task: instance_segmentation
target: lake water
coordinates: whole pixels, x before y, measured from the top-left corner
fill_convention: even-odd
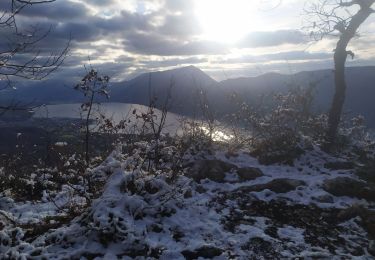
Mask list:
[[[104,103],[99,105],[95,104],[93,108],[91,119],[96,119],[99,114],[104,114],[107,118],[111,118],[114,123],[118,123],[122,120],[127,119],[131,119],[131,125],[133,126],[142,127],[143,121],[136,118],[136,115],[132,113],[135,109],[136,114],[146,113],[148,109],[146,106],[134,104],[118,103]],[[69,118],[76,119],[85,118],[85,113],[81,113],[80,104],[60,104],[58,105],[46,105],[35,110],[33,117],[36,118]],[[168,113],[166,119],[165,125],[163,129],[163,133],[168,133],[172,135],[181,133],[181,124],[182,116],[172,113]],[[213,135],[213,139],[216,141],[226,141],[231,140],[232,136],[221,131],[216,130]],[[156,109],[155,108],[156,122],[161,119],[161,111]],[[208,132],[207,128],[203,126],[202,127],[203,132]]]
[[[92,119],[96,119],[101,114],[105,115],[106,118],[110,118],[114,123],[118,123],[122,120],[130,120],[134,124],[141,125],[142,121],[136,118],[136,115],[140,115],[147,112],[148,108],[146,106],[134,104],[116,103],[104,103],[99,105],[97,104],[94,105],[92,115],[89,117]],[[49,105],[43,106],[35,110],[33,117],[36,118],[67,118],[78,119],[86,117],[86,113],[82,112],[80,108],[81,104],[60,104],[58,105]],[[178,129],[180,124],[181,116],[177,115],[173,113],[168,113],[166,119],[165,128],[164,132],[175,133]],[[161,117],[161,111],[155,109],[155,121],[157,122]],[[134,109],[136,114],[133,114]]]

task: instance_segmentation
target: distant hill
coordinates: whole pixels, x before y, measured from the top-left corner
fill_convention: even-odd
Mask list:
[[[188,112],[194,104],[198,90],[203,89],[206,91],[217,87],[217,82],[199,69],[193,66],[189,66],[183,68],[171,70],[141,74],[141,75],[129,81],[111,83],[110,90],[110,99],[99,98],[98,101],[105,102],[116,102],[149,105],[150,97],[158,97],[157,102],[159,106],[164,103],[169,86],[172,84],[173,112],[184,113]],[[27,85],[20,83],[15,90],[10,90],[1,93],[0,102],[5,103],[15,100],[25,103],[42,104],[52,104],[73,103],[82,102],[83,98],[82,94],[72,88],[77,82],[63,82],[55,80],[40,82],[32,82]]]
[[[188,114],[195,105],[198,91],[202,89],[210,93],[217,89],[217,82],[199,69],[193,66],[183,67],[185,68],[143,74],[130,81],[114,85],[111,89],[111,102],[136,103],[134,104],[148,105],[150,101],[150,97],[157,97],[157,105],[162,107],[167,97],[168,88],[171,87],[172,103],[172,111],[184,114]]]
[[[111,94],[110,102],[132,103],[143,105],[149,105],[150,96],[158,96],[157,102],[159,109],[164,102],[168,88],[172,83],[172,112],[189,115],[199,112],[199,103],[196,97],[198,92],[202,90],[207,93],[208,100],[217,114],[221,115],[229,111],[233,111],[234,107],[228,96],[235,91],[243,99],[250,102],[256,102],[263,95],[280,92],[285,92],[293,86],[308,86],[310,82],[317,82],[315,108],[320,111],[327,111],[331,101],[334,91],[333,70],[310,71],[287,75],[275,73],[269,73],[255,77],[230,79],[218,82],[211,78],[201,70],[193,66],[189,66],[177,69],[143,74],[129,81],[114,83],[110,86]],[[373,101],[375,94],[375,65],[365,67],[347,67],[347,81],[348,85],[347,98],[345,105],[345,111],[353,114],[361,114],[365,116],[370,126],[375,128],[375,105]],[[74,82],[45,81],[27,86],[21,86],[15,91],[3,92],[0,98],[0,102],[7,102],[11,100],[19,100],[25,102],[43,103],[47,104],[74,103],[82,101],[82,96],[72,89]]]
[[[334,75],[333,70],[320,70],[318,71],[311,71],[301,72],[290,75],[284,75],[276,73],[270,73],[255,77],[231,79],[223,81],[218,84],[222,92],[227,92],[234,91],[240,94],[242,98],[246,99],[247,101],[254,102],[262,96],[271,93],[285,92],[289,89],[298,86],[306,87],[311,83],[316,82],[315,97],[314,107],[317,111],[324,112],[328,110],[334,93]],[[366,67],[350,67],[346,69],[346,78],[348,87],[344,111],[352,115],[364,115],[368,123],[371,127],[375,127],[375,105],[374,101],[375,93],[375,66],[368,66]]]

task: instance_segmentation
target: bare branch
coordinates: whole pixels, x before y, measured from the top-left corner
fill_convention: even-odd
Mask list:
[[[0,87],[0,91],[10,87],[14,88],[12,81],[15,78],[34,80],[40,80],[45,78],[58,69],[64,61],[68,54],[71,40],[69,37],[65,46],[58,52],[46,54],[42,48],[38,49],[38,45],[50,34],[52,28],[42,31],[36,27],[31,25],[25,28],[19,28],[16,19],[25,8],[31,6],[55,2],[55,0],[9,0],[9,9],[0,14],[0,29],[3,33],[3,43],[0,50],[0,80],[8,82]],[[26,110],[25,106],[14,105],[12,106],[0,106],[0,110],[4,111],[7,109],[16,108],[20,110]]]
[[[329,151],[333,148],[337,138],[338,128],[340,121],[346,93],[345,67],[346,61],[349,55],[353,59],[355,54],[351,51],[348,51],[347,48],[350,42],[357,34],[360,27],[374,11],[371,7],[375,2],[375,0],[352,0],[348,1],[340,0],[322,0],[317,3],[310,4],[310,9],[306,10],[306,14],[308,15],[310,24],[306,27],[312,32],[310,34],[314,40],[320,40],[327,36],[336,34],[339,37],[334,52],[334,68],[335,92],[329,113],[328,124],[328,128],[326,136],[327,141],[325,149]]]

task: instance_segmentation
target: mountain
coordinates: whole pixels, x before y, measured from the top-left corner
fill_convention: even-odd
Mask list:
[[[157,107],[161,107],[164,103],[166,98],[168,89],[172,83],[171,92],[173,100],[172,111],[184,114],[188,113],[195,102],[198,90],[210,91],[217,86],[217,82],[211,78],[201,70],[193,66],[189,66],[182,68],[164,71],[141,74],[141,75],[129,81],[112,83],[110,87],[110,100],[98,97],[96,101],[105,102],[112,102],[131,103],[143,105],[149,105],[150,101],[150,97],[157,97]],[[22,103],[45,104],[50,104],[73,103],[81,102],[85,99],[82,94],[72,88],[77,83],[70,81],[62,82],[58,80],[49,80],[41,82],[32,82],[28,84],[18,84],[16,90],[9,90],[1,92],[0,103],[6,104],[14,100]]]
[[[334,92],[334,75],[333,70],[321,70],[317,71],[311,71],[301,72],[290,75],[284,75],[276,73],[270,73],[255,77],[232,79],[226,80],[218,83],[221,92],[235,92],[240,94],[243,99],[250,102],[256,102],[263,95],[267,95],[271,93],[279,93],[286,92],[290,89],[297,86],[303,87],[307,87],[311,84],[315,84],[315,97],[314,106],[316,111],[323,112],[328,111]],[[375,106],[373,100],[375,96],[375,66],[367,66],[365,67],[349,67],[346,69],[347,91],[346,99],[344,107],[344,111],[350,115],[356,115],[360,114],[364,116],[371,127],[375,127]],[[230,106],[230,104],[221,106]]]
[[[148,105],[150,102],[150,98],[157,97],[157,107],[163,106],[167,97],[168,89],[171,88],[172,106],[172,111],[184,114],[188,114],[191,109],[195,104],[198,91],[203,90],[209,92],[213,92],[217,87],[217,82],[211,78],[201,70],[193,66],[189,66],[183,68],[158,72],[143,74],[136,78],[123,84],[117,84],[110,89],[111,96],[110,101],[113,102],[134,103],[144,105]]]
[[[163,107],[169,87],[173,85],[171,89],[172,103],[170,111],[186,115],[192,115],[200,112],[198,94],[200,90],[207,94],[207,99],[219,116],[234,111],[235,107],[228,97],[234,92],[240,95],[243,100],[250,102],[257,102],[261,96],[268,96],[272,93],[284,93],[295,86],[306,87],[316,82],[315,93],[316,97],[314,105],[316,110],[323,112],[328,110],[334,91],[333,70],[306,71],[290,75],[274,73],[269,73],[255,77],[249,77],[230,79],[218,82],[211,78],[201,70],[193,66],[189,66],[177,69],[143,74],[129,81],[118,82],[111,85],[109,102],[133,103],[143,105],[148,105],[151,97],[157,97],[156,104],[157,108]],[[375,128],[375,115],[373,101],[375,94],[375,65],[365,67],[349,67],[346,74],[348,89],[344,110],[352,115],[361,114],[365,116],[369,125]],[[25,102],[42,103],[49,104],[82,102],[83,96],[73,89],[75,82],[47,81],[41,83],[34,83],[28,86],[21,86],[15,91],[2,92],[0,99],[2,103],[14,100]],[[100,101],[107,102],[107,100],[101,99]]]

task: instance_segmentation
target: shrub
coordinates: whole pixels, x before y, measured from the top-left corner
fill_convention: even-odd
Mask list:
[[[232,116],[237,123],[236,128],[242,128],[244,133],[250,136],[249,138],[243,135],[242,138],[250,148],[252,155],[256,156],[260,162],[265,164],[280,163],[293,164],[294,159],[298,158],[304,151],[310,149],[314,146],[322,148],[326,141],[326,135],[328,123],[328,118],[326,114],[313,113],[313,104],[315,84],[310,84],[310,87],[294,87],[284,94],[273,95],[271,105],[268,107],[264,105],[264,99],[260,99],[260,103],[251,105],[242,101],[234,94],[232,97],[236,102],[239,109],[235,116]],[[340,126],[339,133],[339,141],[335,150],[340,153],[357,150],[367,153],[372,149],[374,145],[364,125],[364,121],[363,117],[355,117],[350,120],[343,120]]]

